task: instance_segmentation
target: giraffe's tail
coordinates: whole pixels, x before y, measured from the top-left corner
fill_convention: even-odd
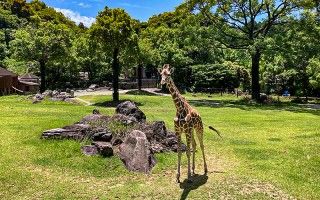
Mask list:
[[[221,137],[220,132],[211,126],[207,126],[210,127],[208,128],[216,132],[221,139],[222,137],[222,135]]]

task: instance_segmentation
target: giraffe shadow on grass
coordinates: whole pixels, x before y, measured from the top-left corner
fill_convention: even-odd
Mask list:
[[[208,176],[206,174],[202,175],[201,175],[196,174],[192,176],[191,179],[192,182],[190,182],[186,179],[181,183],[180,184],[180,188],[183,189],[183,193],[181,195],[180,200],[184,200],[187,199],[188,195],[189,195],[190,191],[198,189],[201,186],[205,184],[206,184],[207,180],[208,180]]]

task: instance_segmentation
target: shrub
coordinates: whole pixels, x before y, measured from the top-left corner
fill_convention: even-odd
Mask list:
[[[204,88],[226,88],[233,89],[239,87],[241,82],[245,90],[249,87],[250,79],[249,72],[240,66],[230,62],[226,62],[221,64],[214,64],[200,65],[192,66],[192,73],[194,78],[194,82],[193,86],[196,91],[202,90]]]

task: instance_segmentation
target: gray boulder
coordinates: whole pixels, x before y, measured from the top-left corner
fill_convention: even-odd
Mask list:
[[[98,132],[93,135],[92,138],[93,141],[97,141],[110,142],[112,138],[112,133],[110,131],[104,130],[105,131]]]
[[[116,109],[116,113],[121,114],[128,116],[133,117],[137,119],[137,121],[141,122],[145,122],[146,121],[146,117],[144,113],[135,105],[136,104],[130,101],[126,101],[124,102],[119,104]]]
[[[106,123],[110,120],[110,117],[105,115],[95,114],[90,115],[86,116],[78,123],[83,124],[99,125],[103,126],[107,124]]]
[[[99,142],[93,142],[92,144],[97,147],[99,154],[105,157],[108,157],[113,156],[113,149],[111,143],[107,142],[103,142],[97,141]]]
[[[43,100],[45,96],[39,93],[37,93],[33,98],[34,101],[42,101]]]
[[[162,141],[166,138],[167,134],[167,130],[165,124],[165,122],[161,121],[157,121],[152,124],[153,136],[153,138],[157,141]]]
[[[46,97],[52,97],[53,95],[53,91],[51,90],[47,90],[42,94]]]
[[[131,116],[129,116],[121,114],[117,114],[113,115],[110,119],[110,121],[117,122],[119,122],[124,125],[128,126],[133,125],[139,122],[137,120],[135,117]]]
[[[99,87],[97,84],[91,84],[88,89],[94,90]]]
[[[153,167],[154,167],[156,162],[154,157],[150,150],[150,144],[147,139],[146,135],[142,132],[137,130],[135,130],[128,134],[124,142],[120,145],[119,150],[119,156],[120,158],[123,162],[128,170],[133,171],[146,173],[150,172]]]
[[[98,148],[94,145],[84,145],[86,146],[82,146],[81,149],[82,153],[85,155],[91,156],[99,154],[98,153]]]
[[[74,125],[63,127],[65,128],[60,128],[48,130],[43,132],[42,134],[42,138],[45,139],[66,139],[83,140],[88,134],[89,131],[90,133],[90,126],[85,124],[74,124]]]

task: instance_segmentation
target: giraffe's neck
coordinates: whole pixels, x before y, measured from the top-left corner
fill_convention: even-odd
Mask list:
[[[185,105],[184,104],[184,100],[182,96],[177,88],[174,83],[171,77],[169,77],[169,79],[167,83],[167,88],[168,88],[171,95],[174,103],[176,107],[177,110],[179,111],[183,110]]]

